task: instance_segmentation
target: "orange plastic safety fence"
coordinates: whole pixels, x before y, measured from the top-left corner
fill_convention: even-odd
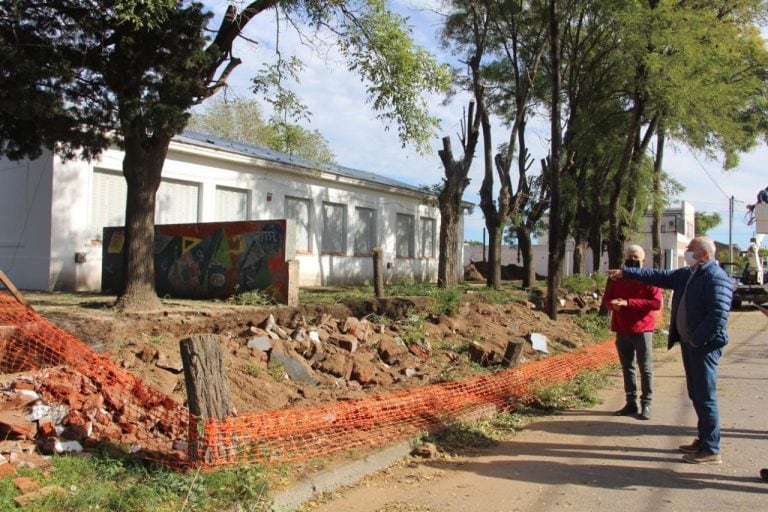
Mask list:
[[[458,382],[449,382],[402,390],[352,401],[333,402],[317,406],[243,414],[222,420],[191,418],[186,408],[117,367],[107,357],[97,354],[78,340],[0,292],[0,373],[35,370],[60,365],[59,373],[43,372],[38,390],[53,401],[67,395],[55,386],[67,366],[82,376],[78,379],[65,374],[64,381],[77,382],[84,395],[103,397],[103,408],[93,415],[81,408],[86,419],[104,427],[93,431],[106,439],[137,447],[143,457],[176,466],[201,465],[208,467],[259,462],[288,462],[304,460],[358,447],[377,446],[409,438],[419,431],[434,431],[459,418],[494,407],[498,410],[507,408],[516,401],[524,400],[539,387],[567,381],[584,370],[598,369],[617,360],[614,344],[609,341],[593,345],[576,352],[554,356],[511,369]]]

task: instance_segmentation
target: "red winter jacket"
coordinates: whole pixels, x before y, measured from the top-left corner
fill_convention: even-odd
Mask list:
[[[662,303],[662,292],[660,288],[632,280],[622,278],[614,281],[609,279],[603,302],[604,306],[611,312],[611,331],[622,334],[630,334],[647,332],[655,330],[656,311],[660,310]],[[611,304],[612,299],[626,299],[628,302],[627,306],[615,309]]]

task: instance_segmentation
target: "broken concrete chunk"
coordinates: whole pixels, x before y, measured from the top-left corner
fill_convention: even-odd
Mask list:
[[[169,371],[175,374],[179,374],[183,372],[183,363],[180,357],[176,357],[163,353],[161,353],[155,363],[156,367]]]
[[[426,458],[435,458],[439,456],[438,450],[435,444],[431,443],[426,443],[414,448],[411,453],[415,456]]]
[[[271,313],[264,321],[260,326],[262,329],[268,332],[271,332],[272,330],[276,325],[276,321],[273,315]]]
[[[51,485],[41,488],[36,491],[13,498],[17,505],[21,507],[26,507],[37,500],[53,494],[66,495],[66,491],[61,487],[54,485]]]
[[[270,338],[266,336],[254,336],[249,339],[247,343],[247,349],[257,349],[263,352],[269,352],[272,348],[272,342]]]
[[[546,336],[540,333],[530,333],[529,338],[531,342],[533,349],[539,352],[545,353],[549,353],[547,347],[548,340]]]
[[[290,379],[297,382],[301,382],[313,385],[317,385],[319,381],[313,374],[312,369],[303,357],[288,349],[281,344],[276,344],[272,349],[270,355],[270,362],[282,365]]]

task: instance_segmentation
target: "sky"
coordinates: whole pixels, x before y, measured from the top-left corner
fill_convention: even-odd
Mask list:
[[[319,131],[335,154],[337,164],[386,176],[413,185],[430,185],[441,182],[444,172],[437,153],[443,136],[450,136],[455,153],[461,151],[457,136],[469,96],[459,96],[446,106],[440,96],[426,96],[433,114],[442,121],[435,136],[431,153],[420,155],[411,147],[402,148],[395,126],[388,127],[380,121],[366,100],[365,86],[356,75],[348,71],[342,58],[330,50],[319,53],[303,46],[291,30],[280,29],[280,52],[285,57],[296,54],[306,66],[295,89],[311,113],[310,123],[302,123],[306,128]],[[685,147],[672,145],[665,148],[665,170],[686,188],[676,199],[690,202],[697,211],[719,214],[724,221],[707,233],[716,240],[727,244],[730,240],[744,250],[755,233],[745,222],[746,205],[753,203],[759,190],[768,186],[764,165],[768,160],[768,147],[763,145],[754,151],[743,155],[737,168],[725,172],[720,161],[709,160]],[[243,61],[230,78],[230,97],[260,100],[249,91],[250,80],[264,63],[274,62],[276,22],[271,12],[256,17],[247,28],[246,35],[250,41],[240,41],[235,52]],[[435,53],[442,62],[456,62],[455,58],[439,48],[437,34],[442,20],[438,14],[439,0],[401,0],[390,3],[401,13],[409,18],[416,43]],[[549,134],[548,120],[540,116],[538,125],[531,126],[531,149],[536,160],[545,156]],[[477,153],[469,177],[471,181],[464,195],[464,200],[479,205],[479,190],[482,179],[481,155]],[[479,206],[465,220],[465,240],[483,241],[484,220]],[[224,0],[213,0],[205,3],[220,17],[228,3]],[[509,134],[495,124],[493,146],[503,142]],[[729,219],[729,205],[731,196],[734,201],[732,228]],[[262,101],[268,114],[267,104]]]

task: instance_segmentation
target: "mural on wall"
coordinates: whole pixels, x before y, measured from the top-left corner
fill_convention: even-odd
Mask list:
[[[159,295],[183,298],[224,298],[250,290],[264,290],[283,303],[287,296],[289,273],[286,258],[286,220],[225,222],[155,225],[155,249],[154,253],[156,290]],[[104,234],[102,276],[102,292],[115,293],[122,287],[124,236],[124,227],[105,227]]]

